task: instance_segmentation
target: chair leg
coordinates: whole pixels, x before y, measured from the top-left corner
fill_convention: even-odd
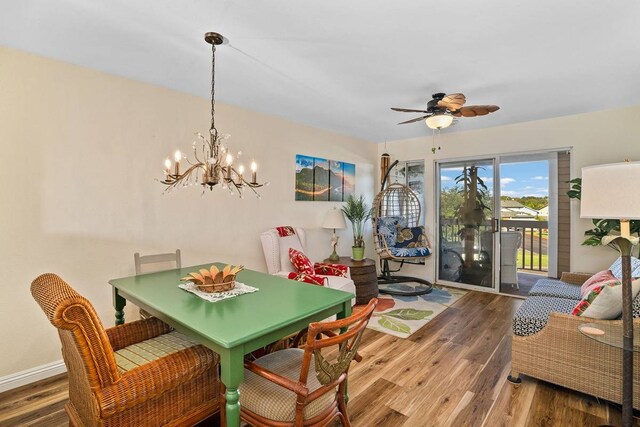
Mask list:
[[[345,393],[344,382],[340,384],[338,394],[338,403],[339,415],[341,422],[344,427],[351,427],[351,426],[348,414],[347,406],[345,400]]]
[[[522,381],[519,375],[514,376],[510,375],[507,377],[507,381],[509,382],[515,387],[519,386],[522,382]]]
[[[339,415],[341,422],[343,427],[351,427],[351,425],[348,416],[340,412]]]

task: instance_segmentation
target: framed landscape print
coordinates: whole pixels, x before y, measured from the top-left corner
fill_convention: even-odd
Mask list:
[[[303,155],[296,155],[295,201],[328,201],[341,202],[345,200],[349,195],[354,193],[355,187],[355,164]]]
[[[335,201],[339,202],[343,201],[343,171],[344,163],[339,161],[333,161],[333,159],[330,163],[330,173],[329,177],[331,190],[329,196],[329,201]]]
[[[329,164],[329,160],[320,158],[314,158],[314,182],[313,201],[329,201],[329,196],[330,186],[329,181],[330,177]]]
[[[355,191],[355,164],[347,163],[343,163],[344,167],[343,180],[343,200],[346,200],[349,195],[353,195]]]
[[[300,201],[313,201],[314,181],[314,158],[312,157],[300,155],[296,155],[296,181],[295,200]]]

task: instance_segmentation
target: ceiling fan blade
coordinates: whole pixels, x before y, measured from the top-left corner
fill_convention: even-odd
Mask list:
[[[424,116],[409,120],[404,122],[398,123],[398,125],[402,124],[406,124],[420,121],[425,119],[431,115],[427,115],[425,116]]]
[[[416,112],[425,113],[429,113],[428,111],[424,110],[408,109],[400,108],[396,108],[392,107],[391,110],[401,112]]]
[[[455,93],[453,94],[449,94],[445,96],[442,100],[438,101],[438,106],[447,109],[451,111],[459,110],[466,102],[466,98],[464,94],[460,93]]]
[[[483,116],[496,111],[499,110],[499,107],[494,105],[475,105],[471,106],[462,107],[454,113],[460,113],[464,117],[468,117]]]

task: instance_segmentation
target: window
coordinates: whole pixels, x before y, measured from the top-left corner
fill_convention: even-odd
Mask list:
[[[425,199],[424,184],[424,160],[416,160],[414,161],[407,161],[399,162],[392,170],[389,176],[389,180],[391,183],[396,182],[408,186],[412,191],[416,193],[421,205],[421,224],[425,225],[425,208],[424,203]]]

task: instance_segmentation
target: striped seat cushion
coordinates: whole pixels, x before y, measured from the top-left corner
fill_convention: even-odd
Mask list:
[[[283,422],[291,422],[295,419],[296,394],[289,390],[245,369],[245,377],[239,388],[241,406],[254,413],[268,419]],[[295,348],[282,350],[269,354],[258,359],[255,363],[269,370],[294,381],[298,381],[304,352],[300,349]],[[308,419],[320,414],[324,410],[336,399],[335,390],[325,394],[307,405],[304,414],[304,418]],[[312,357],[307,383],[310,393],[321,386],[315,375],[315,365]]]
[[[574,305],[582,298],[581,293],[581,286],[569,284],[559,280],[547,279],[539,279],[529,292],[529,296],[538,296],[562,298],[575,300]]]
[[[526,299],[516,312],[513,319],[513,335],[526,336],[532,335],[542,330],[546,324],[551,312],[558,312],[566,314],[571,314],[578,301],[564,298],[555,298],[539,296],[533,296]]]
[[[198,345],[198,343],[192,341],[186,336],[175,331],[125,347],[115,352],[115,358],[118,369],[121,374],[132,369],[184,349]]]

